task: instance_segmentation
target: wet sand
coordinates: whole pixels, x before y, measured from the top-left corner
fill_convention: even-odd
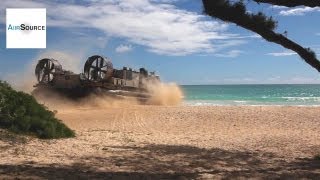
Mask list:
[[[178,106],[151,106],[132,105],[125,106],[103,108],[99,107],[75,108],[68,108],[58,109],[57,117],[64,121],[69,127],[75,130],[77,134],[77,138],[54,140],[40,140],[33,138],[18,138],[9,136],[0,131],[0,179],[16,177],[21,178],[78,179],[99,178],[106,179],[110,178],[114,179],[131,178],[137,179],[182,178],[232,178],[236,177],[271,178],[320,178],[320,160],[316,160],[314,156],[320,153],[320,107],[285,107],[216,106],[204,107]]]

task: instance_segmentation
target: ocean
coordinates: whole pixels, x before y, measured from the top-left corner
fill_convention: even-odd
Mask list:
[[[320,85],[303,84],[299,85],[280,85],[275,85],[185,85],[181,86],[184,93],[184,104],[189,105],[199,106],[204,105],[249,105],[253,106],[258,105],[276,105],[283,106],[287,105],[292,106],[320,106]]]

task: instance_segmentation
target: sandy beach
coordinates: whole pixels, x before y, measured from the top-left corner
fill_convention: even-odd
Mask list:
[[[0,145],[0,179],[13,178],[80,179],[96,178],[107,179],[130,179],[188,178],[232,178],[236,177],[249,178],[306,178],[315,179],[320,178],[320,160],[316,160],[314,156],[320,153],[320,107],[253,106],[162,106],[126,105],[128,106],[68,108],[58,109],[57,117],[77,132],[77,137],[69,139],[49,140],[41,140],[34,138],[14,137],[1,130]]]

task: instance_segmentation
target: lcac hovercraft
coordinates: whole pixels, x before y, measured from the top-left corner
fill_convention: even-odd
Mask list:
[[[38,83],[33,87],[37,88],[32,92],[35,94],[48,89],[58,92],[68,97],[74,98],[83,97],[93,93],[102,93],[119,97],[137,97],[143,100],[151,97],[151,95],[148,91],[148,84],[161,82],[159,76],[152,72],[149,73],[145,68],[141,68],[137,71],[130,68],[124,67],[121,69],[114,69],[111,61],[105,57],[97,55],[93,55],[87,59],[84,65],[84,68],[82,73],[77,74],[71,71],[63,69],[62,65],[60,64],[58,60],[50,58],[46,58],[39,60],[35,69],[35,73]]]

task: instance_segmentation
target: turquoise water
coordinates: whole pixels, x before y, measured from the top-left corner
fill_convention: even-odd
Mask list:
[[[320,85],[185,85],[181,86],[184,92],[184,103],[188,105],[283,105],[306,106],[320,106]]]

